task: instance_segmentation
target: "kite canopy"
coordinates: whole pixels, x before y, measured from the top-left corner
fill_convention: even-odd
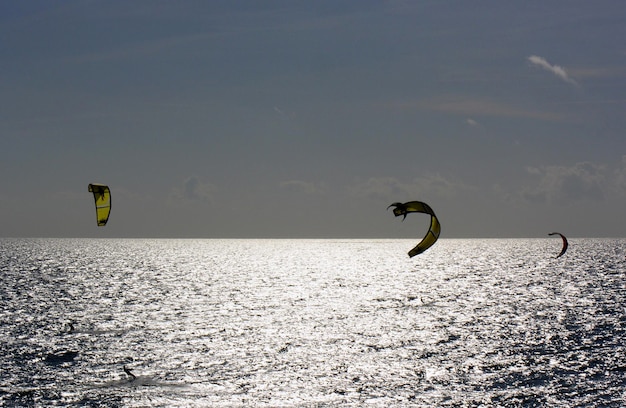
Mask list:
[[[393,210],[395,217],[403,215],[403,221],[408,213],[416,212],[429,214],[431,217],[430,227],[427,233],[422,240],[412,249],[408,252],[409,258],[422,253],[432,246],[438,239],[441,229],[440,224],[434,212],[428,204],[418,201],[411,201],[406,203],[401,203],[397,202],[390,205],[388,208],[395,207]]]
[[[568,247],[568,243],[567,238],[562,234],[557,232],[553,232],[548,234],[549,236],[558,235],[562,238],[563,245],[562,248],[561,252],[555,257],[558,258],[563,255],[566,251]]]
[[[111,195],[109,187],[105,185],[92,183],[88,187],[88,191],[93,193],[94,198],[95,202],[97,221],[97,226],[105,226],[108,220],[111,208]]]

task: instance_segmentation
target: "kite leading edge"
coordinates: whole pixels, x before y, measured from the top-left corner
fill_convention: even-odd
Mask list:
[[[440,224],[432,208],[426,203],[418,201],[409,201],[411,202],[401,203],[397,202],[390,205],[387,209],[394,206],[393,212],[396,217],[402,215],[404,219],[408,213],[416,212],[429,214],[431,217],[431,221],[429,229],[427,233],[421,241],[412,249],[408,252],[409,258],[422,253],[432,246],[438,239],[440,234],[441,228]]]
[[[562,240],[563,244],[561,252],[555,257],[557,258],[561,257],[566,251],[568,247],[568,243],[567,238],[562,234],[557,232],[553,232],[548,234],[549,236],[558,235],[562,238]]]
[[[105,185],[93,183],[88,185],[88,191],[93,193],[94,198],[95,202],[97,221],[97,226],[105,226],[108,220],[111,208],[111,195],[109,187]]]

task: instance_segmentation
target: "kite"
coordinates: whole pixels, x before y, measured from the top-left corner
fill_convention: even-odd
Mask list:
[[[88,191],[93,193],[94,198],[95,202],[97,221],[97,226],[105,226],[108,220],[111,208],[111,195],[109,187],[105,185],[101,184],[89,184]]]
[[[387,209],[393,206],[394,207],[393,212],[396,217],[402,215],[404,220],[408,213],[416,212],[429,214],[431,217],[430,227],[427,233],[421,241],[412,249],[408,252],[409,258],[422,253],[432,246],[438,239],[440,234],[441,228],[440,224],[434,212],[428,204],[418,201],[411,201],[406,203],[401,203],[397,202],[390,205]]]
[[[561,252],[555,257],[557,258],[561,257],[566,251],[568,247],[568,243],[567,238],[562,234],[557,232],[553,232],[548,234],[549,236],[558,235],[562,238],[563,245],[562,248]]]

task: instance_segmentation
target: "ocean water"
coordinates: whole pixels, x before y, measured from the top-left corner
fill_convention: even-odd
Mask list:
[[[416,243],[409,240],[230,240],[0,239],[0,406],[187,407],[617,407],[626,406],[626,239],[571,239],[568,253],[555,260],[562,244],[559,238],[538,239],[442,240],[423,254],[411,259],[405,253]],[[124,366],[134,374],[134,379],[123,371]]]

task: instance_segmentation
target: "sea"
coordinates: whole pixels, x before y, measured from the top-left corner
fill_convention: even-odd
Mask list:
[[[417,243],[413,240],[331,239],[0,239],[0,405],[8,407],[618,407],[626,406],[626,239],[570,238],[568,251],[560,258],[561,238],[547,237],[532,239],[441,239],[425,253],[409,259],[407,252]]]

